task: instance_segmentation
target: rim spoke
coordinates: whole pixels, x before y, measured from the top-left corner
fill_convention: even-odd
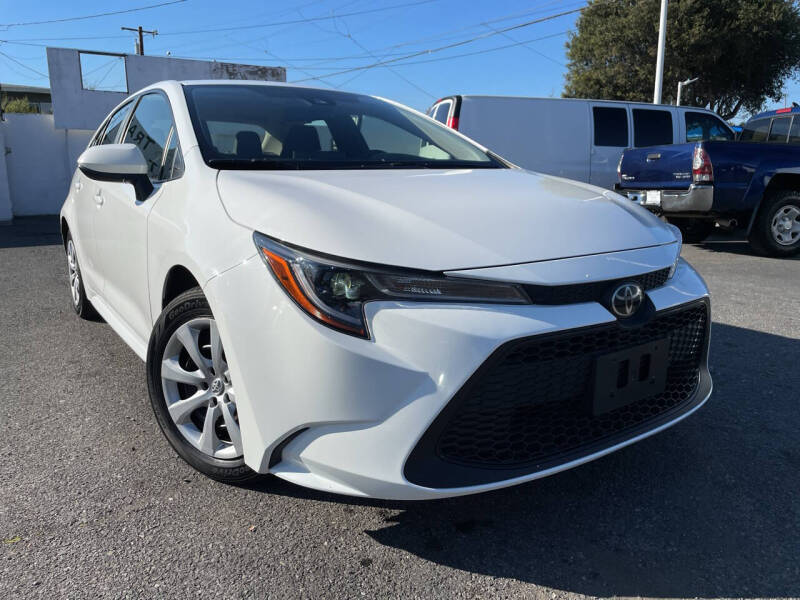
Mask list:
[[[227,369],[227,366],[222,357],[223,351],[218,329],[215,321],[210,321],[210,328],[211,349],[212,359],[212,365],[216,376],[219,377],[223,375]]]
[[[192,360],[201,372],[205,378],[210,378],[211,376],[206,359],[201,355],[199,345],[198,338],[199,332],[184,324],[176,333],[178,339],[184,347]]]
[[[234,404],[224,402],[219,405],[222,413],[223,419],[226,425],[227,431],[235,450],[239,454],[243,454],[240,429],[234,417],[232,408]]]
[[[179,383],[183,383],[197,387],[206,379],[199,370],[192,372],[186,370],[181,367],[177,359],[173,357],[164,359],[162,362],[161,374],[162,378]]]
[[[213,456],[219,441],[215,429],[215,423],[220,411],[219,406],[215,405],[208,408],[205,418],[201,435],[198,442],[199,449],[208,455]]]
[[[186,421],[194,410],[201,407],[205,403],[209,401],[213,396],[207,391],[199,391],[185,400],[180,400],[172,404],[168,408],[171,416],[176,423],[182,423]]]

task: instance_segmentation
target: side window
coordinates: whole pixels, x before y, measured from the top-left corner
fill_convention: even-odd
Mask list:
[[[790,129],[788,143],[791,144],[800,144],[800,117],[795,117],[793,121]]]
[[[663,110],[634,109],[633,114],[634,136],[634,147],[640,147],[662,145],[673,144],[673,131],[672,116],[671,112]]]
[[[97,142],[98,145],[112,144],[116,142],[120,130],[129,113],[133,103],[128,103],[117,111],[109,120],[104,131]]]
[[[624,147],[628,145],[628,133],[627,112],[625,108],[600,107],[593,107],[594,127],[594,146],[620,147]]]
[[[731,129],[723,122],[718,118],[712,115],[705,113],[687,111],[684,116],[686,128],[686,142],[711,141],[721,141],[732,140],[736,137]]]
[[[763,142],[767,140],[767,138],[770,126],[770,119],[766,118],[746,123],[743,128],[740,138],[741,141],[758,142]]]
[[[151,93],[143,96],[136,107],[124,139],[124,143],[132,143],[138,145],[148,164],[148,175],[152,181],[158,181],[160,177],[163,156],[169,133],[173,126],[171,110],[167,101],[161,94]]]
[[[446,125],[448,116],[452,103],[448,101],[446,102],[442,102],[436,106],[435,110],[433,114],[433,118],[441,123]]]
[[[767,141],[773,143],[786,143],[791,123],[791,117],[781,117],[773,119]]]
[[[184,165],[178,141],[177,132],[173,126],[170,132],[166,151],[164,155],[164,161],[160,173],[159,180],[164,181],[175,179],[183,175]]]

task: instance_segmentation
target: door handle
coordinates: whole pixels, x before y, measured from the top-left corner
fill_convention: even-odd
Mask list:
[[[99,209],[100,206],[101,208],[104,203],[104,197],[99,192],[94,198],[96,204]]]
[[[83,186],[81,181],[79,180],[77,180],[74,185],[76,191],[80,191],[81,190]]]
[[[646,156],[646,160],[649,161],[657,160],[661,158],[661,154],[659,153],[651,153]]]

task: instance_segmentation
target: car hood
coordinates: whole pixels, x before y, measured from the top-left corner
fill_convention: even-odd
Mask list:
[[[652,214],[615,194],[590,185],[516,169],[434,170],[394,170],[248,171],[220,170],[217,185],[223,203],[232,220],[246,227],[291,244],[342,258],[419,269],[440,271],[514,264],[641,248],[675,242],[675,234]]]

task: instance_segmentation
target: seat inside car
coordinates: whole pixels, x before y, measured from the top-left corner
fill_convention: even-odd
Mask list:
[[[316,127],[305,125],[294,125],[289,131],[283,146],[281,153],[281,158],[307,158],[316,153],[321,151],[320,139]]]
[[[237,158],[243,158],[248,159],[261,157],[263,154],[261,144],[261,140],[257,133],[252,131],[239,131],[236,135],[236,146],[235,150]]]

